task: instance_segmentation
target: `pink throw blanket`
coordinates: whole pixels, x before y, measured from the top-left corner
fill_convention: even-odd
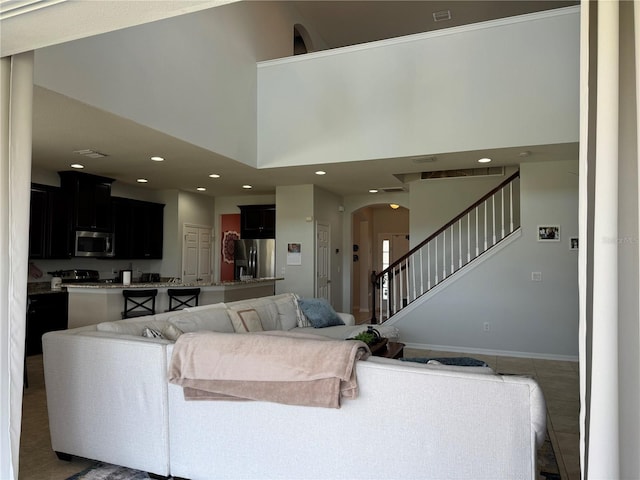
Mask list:
[[[340,408],[340,398],[356,398],[358,393],[355,365],[356,360],[368,358],[370,351],[364,342],[333,340],[322,336],[280,331],[257,332],[242,334],[236,333],[200,332],[182,334],[175,344],[169,369],[169,382],[183,386],[185,400],[258,400],[297,405]]]

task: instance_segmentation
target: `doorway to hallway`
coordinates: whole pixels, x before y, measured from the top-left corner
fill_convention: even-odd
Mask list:
[[[373,271],[382,271],[384,264],[388,265],[409,251],[409,210],[403,207],[393,209],[386,203],[367,206],[354,211],[352,215],[352,235],[353,243],[352,250],[351,295],[352,312],[356,318],[361,319],[365,316],[371,317],[371,311],[373,290],[370,278]],[[378,304],[375,309],[380,309]]]

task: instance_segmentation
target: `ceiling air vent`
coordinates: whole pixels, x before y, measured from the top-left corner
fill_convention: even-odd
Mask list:
[[[73,152],[73,153],[84,156],[90,158],[103,158],[108,156],[109,155],[94,150],[88,149],[84,149],[82,150],[78,150]]]
[[[493,176],[504,175],[504,167],[485,167],[483,168],[477,168],[463,169],[449,170],[425,172],[421,172],[421,179],[436,179],[445,178],[466,177]]]
[[[384,188],[378,189],[381,191],[387,193],[394,193],[403,192],[406,190],[402,187],[386,187],[388,188]]]
[[[433,12],[433,18],[434,22],[437,22],[451,20],[451,14],[450,10],[443,10],[441,11]]]

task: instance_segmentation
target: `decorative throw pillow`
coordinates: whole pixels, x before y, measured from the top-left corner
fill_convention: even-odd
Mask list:
[[[293,296],[295,304],[297,320],[297,327],[303,328],[312,326],[308,319],[307,319],[302,311],[300,304],[300,298],[298,294],[294,294]]]
[[[143,329],[142,336],[149,338],[157,338],[164,339],[165,337],[162,333],[162,332],[157,329],[153,327],[147,326],[146,325]]]
[[[329,303],[324,298],[316,298],[306,299],[300,298],[298,302],[305,316],[314,328],[322,328],[339,325],[344,325],[344,323]]]
[[[228,313],[234,328],[235,332],[240,333],[263,331],[263,327],[259,316],[256,310],[254,309],[235,310],[229,309]]]
[[[170,323],[169,324],[165,329],[163,329],[162,333],[166,339],[170,340],[175,342],[178,338],[178,337],[184,333],[181,329]]]

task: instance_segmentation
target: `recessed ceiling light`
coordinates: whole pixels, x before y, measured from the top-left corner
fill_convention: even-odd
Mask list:
[[[206,188],[204,187],[197,187],[196,190],[199,191],[206,191]]]
[[[314,173],[317,175],[325,175],[326,173],[325,171],[319,170]]]
[[[492,161],[490,158],[482,158],[477,161],[480,163],[488,163]]]
[[[160,162],[164,161],[164,158],[159,156],[152,156],[151,159],[153,161]]]
[[[217,174],[213,173],[215,174],[210,174],[209,177],[212,178],[220,178],[220,176],[221,175]]]
[[[253,187],[250,185],[246,184],[241,187],[244,189],[250,189]]]
[[[148,183],[148,180],[144,178],[138,178],[136,181],[139,183]]]
[[[70,165],[72,167],[70,168],[79,169],[83,169],[84,167],[84,165],[75,163]]]
[[[400,207],[399,204],[392,203],[388,205],[391,206],[389,207],[395,210],[399,208]]]
[[[531,152],[529,151],[523,151],[519,153],[519,156],[525,158],[523,157],[527,157],[531,155]]]
[[[376,189],[371,189],[370,188],[369,193],[378,193],[378,190]]]

